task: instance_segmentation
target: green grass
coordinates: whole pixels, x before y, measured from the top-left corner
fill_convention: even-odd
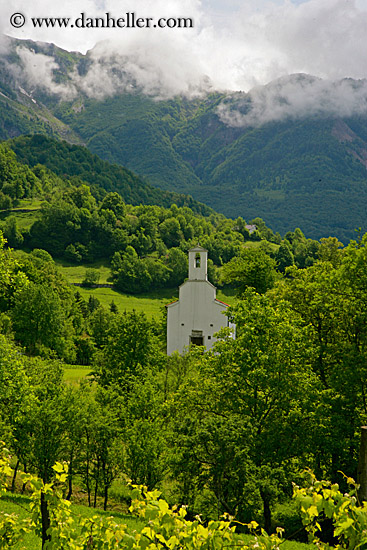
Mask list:
[[[86,270],[91,269],[98,270],[100,277],[98,283],[103,284],[111,282],[108,280],[111,274],[109,265],[108,261],[102,261],[91,263],[92,264],[77,265],[69,263],[63,260],[56,259],[55,262],[60,272],[67,278],[70,283],[81,283],[85,276]]]
[[[236,295],[236,291],[233,289],[226,288],[228,289],[218,290],[216,295],[217,299],[231,306],[235,304],[237,301]]]
[[[262,243],[264,243],[264,241],[247,241],[242,245],[244,249],[245,248],[257,248],[261,247]],[[274,252],[275,252],[279,249],[279,245],[274,243],[268,242],[267,240],[266,245],[266,246]]]
[[[17,227],[22,231],[29,229],[38,217],[38,211],[42,204],[43,200],[36,198],[31,199],[21,199],[16,207],[8,211],[0,211],[0,229],[4,226],[7,218],[11,217],[15,217],[17,223]],[[22,212],[19,210],[27,210],[27,212]]]
[[[144,312],[148,318],[152,318],[156,319],[162,316],[162,307],[174,300],[178,295],[177,291],[170,289],[165,289],[158,291],[153,291],[149,294],[133,295],[126,294],[116,291],[111,288],[103,288],[87,289],[78,287],[78,290],[84,299],[88,301],[90,296],[96,297],[105,308],[109,308],[112,301],[116,304],[120,313],[134,310],[139,313]]]
[[[111,288],[103,288],[87,289],[78,287],[78,290],[84,299],[88,301],[90,296],[96,297],[105,308],[108,308],[113,300],[116,305],[120,313],[134,310],[139,313],[144,312],[148,318],[157,319],[162,316],[162,308],[169,303],[178,299],[178,290],[174,289],[163,289],[138,295],[129,295],[116,291]],[[232,305],[237,301],[233,290],[225,290],[217,292],[217,298],[227,304]]]
[[[18,229],[22,231],[30,228],[36,220],[38,216],[38,211],[20,212],[15,211],[17,210],[13,210],[8,212],[3,212],[5,211],[0,212],[0,229],[5,226],[6,220],[9,217],[15,217],[16,219]]]
[[[20,199],[17,206],[12,209],[12,212],[16,212],[19,209],[26,209],[33,210],[40,209],[44,201],[44,199],[36,198],[31,198],[29,199]]]
[[[113,510],[105,512],[100,509],[88,508],[90,507],[78,504],[72,504],[71,508],[72,516],[79,516],[82,518],[88,518],[96,515],[104,517],[113,517],[117,523],[127,525],[129,531],[135,530],[140,531],[144,525],[142,521],[132,516]],[[29,498],[24,495],[8,493],[0,499],[0,512],[11,514],[16,514],[20,520],[25,519],[30,516],[29,508],[30,504]],[[26,536],[14,546],[14,550],[41,550],[41,539],[33,533]],[[79,522],[76,519],[76,524]]]
[[[144,521],[132,516],[125,514],[121,511],[117,510],[113,510],[105,512],[100,509],[96,509],[80,504],[72,504],[71,509],[72,517],[78,522],[76,516],[83,518],[89,518],[96,515],[102,517],[113,517],[117,524],[125,524],[129,532],[136,531],[140,532],[144,525]],[[20,520],[25,519],[30,515],[29,509],[30,503],[29,498],[24,495],[7,493],[0,500],[0,512],[11,514],[16,514]],[[28,534],[14,546],[14,550],[41,550],[41,541],[39,537],[34,534]],[[316,550],[316,546],[294,541],[284,541],[281,546],[282,550]],[[239,535],[239,539],[245,542],[253,540],[253,536],[249,535]]]
[[[129,312],[134,310],[139,313],[143,312],[151,319],[159,319],[162,315],[162,308],[169,303],[178,299],[178,289],[162,289],[137,295],[131,295],[117,291],[112,288],[94,288],[90,289],[79,287],[75,287],[80,293],[83,298],[88,302],[90,296],[97,298],[104,308],[109,309],[112,300],[116,305],[120,313],[125,311]],[[81,283],[85,276],[86,270],[91,268],[97,270],[100,275],[99,284],[109,283],[110,272],[110,268],[107,260],[95,262],[90,264],[77,265],[56,258],[55,263],[59,270],[70,283]],[[236,300],[234,289],[217,290],[217,299],[231,305],[235,304]],[[19,257],[26,256],[26,252],[17,249],[16,254]]]
[[[64,373],[63,377],[64,381],[70,384],[74,385],[78,385],[81,379],[85,378],[90,373],[91,369],[89,366],[81,366],[69,366],[64,368]]]

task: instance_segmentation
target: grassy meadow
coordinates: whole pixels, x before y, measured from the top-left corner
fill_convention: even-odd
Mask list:
[[[112,510],[106,512],[99,508],[91,508],[85,505],[73,503],[71,507],[72,516],[76,519],[76,523],[78,523],[77,518],[86,518],[94,516],[103,517],[113,517],[116,523],[127,525],[129,531],[140,531],[144,525],[140,520],[133,516],[117,510]],[[6,493],[0,500],[0,513],[14,514],[21,520],[31,516],[30,509],[30,500],[28,496],[14,493]],[[11,547],[15,550],[41,550],[41,538],[32,533],[27,535],[14,546]]]
[[[92,369],[88,366],[83,366],[77,365],[73,366],[69,366],[64,368],[64,374],[63,378],[66,383],[74,385],[78,385],[82,379],[88,376]]]
[[[136,295],[132,295],[120,292],[112,288],[89,288],[77,287],[82,297],[88,301],[90,296],[97,298],[104,307],[108,309],[112,301],[118,308],[119,312],[130,311],[134,310],[139,313],[144,312],[148,318],[160,318],[165,305],[177,299],[178,299],[178,289],[162,289]],[[101,284],[111,283],[110,278],[111,273],[107,262],[102,261],[89,264],[79,265],[72,264],[62,260],[56,260],[55,262],[59,270],[70,283],[82,283],[88,269],[97,270],[100,276],[98,283]],[[236,299],[234,291],[230,289],[226,289],[217,291],[217,298],[222,301],[230,305],[234,304]]]
[[[140,532],[145,524],[143,521],[125,512],[126,504],[121,505],[116,501],[111,501],[111,505],[113,509],[105,512],[99,508],[91,508],[85,505],[81,504],[72,503],[71,508],[72,516],[77,522],[77,518],[89,518],[94,516],[101,517],[113,517],[116,523],[126,525],[129,532]],[[30,517],[30,501],[28,496],[15,493],[7,493],[0,498],[0,513],[14,514],[21,520]],[[36,534],[32,533],[27,535],[14,546],[12,548],[15,550],[41,550],[41,539]],[[282,550],[316,550],[316,546],[293,541],[284,540],[281,546]],[[239,535],[239,542],[247,543],[254,538],[250,535]],[[242,548],[239,543],[238,548]],[[113,487],[110,492],[113,493]]]

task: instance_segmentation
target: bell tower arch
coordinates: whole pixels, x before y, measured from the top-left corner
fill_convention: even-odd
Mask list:
[[[195,280],[206,281],[208,280],[207,273],[207,257],[208,253],[206,249],[202,248],[199,245],[189,250],[189,280]]]

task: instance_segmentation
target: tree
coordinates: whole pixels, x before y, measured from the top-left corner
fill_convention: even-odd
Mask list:
[[[95,269],[89,268],[90,269],[86,269],[85,275],[83,281],[82,280],[82,285],[89,288],[95,285],[99,282],[100,276],[100,275],[99,271]]]
[[[9,309],[12,304],[15,295],[23,290],[27,284],[27,277],[21,269],[20,264],[14,257],[11,249],[6,249],[6,240],[3,236],[2,232],[0,230],[0,311],[5,311]]]
[[[66,414],[68,407],[66,388],[63,382],[63,370],[58,361],[45,361],[38,358],[31,358],[26,361],[26,366],[35,397],[33,405],[28,417],[30,434],[29,445],[27,452],[30,467],[47,483],[51,480],[53,472],[52,467],[57,460],[61,458],[64,449],[66,429]]]
[[[289,243],[287,240],[283,240],[279,247],[279,248],[275,255],[275,261],[276,259],[278,269],[284,274],[286,267],[294,265],[294,257]]]
[[[365,266],[367,258],[365,240],[360,243],[351,243],[344,251],[341,258],[335,260],[334,265],[328,261],[320,261],[306,269],[287,268],[288,277],[282,281],[274,291],[274,299],[275,303],[285,299],[302,318],[305,326],[311,327],[308,345],[315,350],[312,367],[320,382],[320,397],[317,409],[318,423],[324,427],[314,445],[314,453],[318,476],[330,477],[343,483],[340,472],[349,472],[354,476],[357,468],[358,446],[358,432],[360,425],[364,423],[367,415],[366,386],[367,329],[366,304],[366,294],[367,282]],[[334,252],[338,249],[331,242]]]
[[[318,252],[318,256],[321,261],[327,261],[331,263],[335,268],[341,263],[342,257],[342,251],[343,245],[337,238],[333,237],[329,237],[320,239],[321,245]]]
[[[25,346],[33,354],[41,350],[42,346],[48,348],[61,350],[61,340],[64,323],[64,317],[60,300],[56,293],[47,286],[30,282],[22,291],[17,294],[12,312],[13,326],[17,340]]]
[[[13,208],[13,203],[12,198],[8,195],[7,195],[0,190],[0,210],[11,210],[12,206]]]
[[[4,336],[0,334],[0,425],[2,436],[11,450],[16,453],[17,458],[21,460],[25,463],[25,457],[28,451],[30,431],[29,428],[29,414],[33,407],[33,394],[22,356],[18,348],[8,342]]]
[[[143,313],[133,311],[114,315],[111,320],[107,336],[107,342],[98,356],[94,373],[99,384],[105,387],[115,384],[127,392],[131,391],[135,383],[145,376],[148,367],[156,364],[159,360],[159,354],[152,324]]]
[[[153,490],[163,479],[167,469],[167,462],[165,458],[167,453],[166,442],[166,423],[163,405],[163,396],[158,390],[154,376],[147,376],[143,382],[135,385],[126,400],[123,415],[123,442],[124,470],[134,484],[142,484]]]
[[[140,260],[134,248],[130,246],[128,246],[123,254],[116,252],[113,257],[111,263],[111,268],[112,274],[116,288],[125,292],[134,293],[142,292],[149,289],[151,284],[152,279],[148,270],[144,262]]]
[[[275,261],[262,250],[257,248],[245,248],[240,257],[236,257],[223,266],[221,279],[222,283],[233,285],[237,288],[239,294],[243,293],[247,287],[253,287],[258,293],[263,293],[272,288],[276,279]]]
[[[187,484],[189,479],[197,487],[210,489],[220,510],[236,516],[240,520],[246,520],[253,504],[262,500],[265,528],[270,530],[271,506],[285,493],[291,491],[291,480],[302,460],[303,467],[312,450],[314,432],[317,428],[313,426],[315,402],[318,394],[317,379],[311,369],[313,350],[308,347],[308,328],[303,326],[302,320],[285,302],[274,308],[268,298],[249,292],[231,311],[230,316],[237,328],[236,341],[225,335],[215,345],[212,351],[198,357],[198,375],[191,378],[180,390],[175,398],[172,440],[174,451],[172,462],[173,471]]]
[[[23,236],[21,232],[17,226],[17,221],[14,216],[10,216],[6,221],[4,228],[4,236],[7,240],[9,246],[14,247],[20,247],[24,241]]]
[[[164,220],[159,226],[159,231],[162,239],[168,248],[174,247],[178,247],[183,237],[179,222],[175,217],[171,217]]]
[[[110,192],[104,197],[100,205],[100,210],[111,210],[115,214],[116,218],[120,219],[120,220],[124,218],[126,214],[126,209],[125,204],[120,194],[114,192]]]
[[[118,308],[114,301],[115,300],[112,300],[109,307],[111,313],[115,314],[118,313]]]

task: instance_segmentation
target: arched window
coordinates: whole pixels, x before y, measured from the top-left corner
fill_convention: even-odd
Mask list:
[[[195,268],[200,268],[201,264],[201,258],[200,253],[196,253],[195,258]]]

